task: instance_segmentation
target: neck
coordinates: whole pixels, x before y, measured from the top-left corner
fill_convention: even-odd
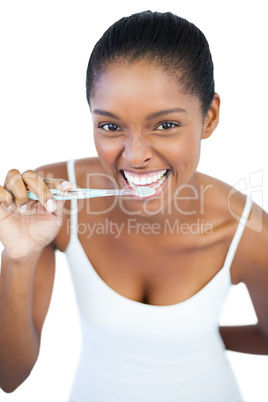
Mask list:
[[[205,192],[209,189],[204,187],[194,175],[191,180],[186,184],[176,189],[166,189],[165,196],[161,197],[154,201],[149,199],[141,202],[140,207],[132,210],[131,208],[125,208],[126,204],[122,203],[118,205],[119,209],[117,213],[122,216],[122,211],[125,219],[133,219],[143,224],[147,222],[150,224],[157,223],[162,224],[168,220],[171,224],[178,220],[182,223],[192,223],[204,217],[205,205]]]

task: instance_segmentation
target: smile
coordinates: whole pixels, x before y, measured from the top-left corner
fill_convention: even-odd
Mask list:
[[[156,189],[162,185],[167,178],[166,172],[167,174],[167,169],[166,169],[155,172],[149,173],[136,175],[132,173],[125,171],[123,171],[125,177],[130,187],[135,188],[138,186],[149,186],[154,189]]]

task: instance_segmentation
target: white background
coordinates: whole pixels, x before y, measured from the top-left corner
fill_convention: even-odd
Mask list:
[[[220,93],[222,101],[220,125],[210,139],[203,142],[201,159],[199,170],[223,180],[244,190],[250,175],[255,186],[253,198],[268,211],[268,191],[267,180],[268,164],[266,156],[267,118],[267,73],[268,69],[267,46],[268,31],[266,18],[267,12],[265,1],[245,1],[182,0],[104,1],[97,2],[76,0],[16,1],[2,1],[0,5],[0,27],[1,49],[0,78],[0,182],[3,183],[6,172],[15,167],[22,171],[53,162],[96,155],[92,138],[91,119],[85,96],[85,75],[88,59],[93,46],[105,29],[122,16],[148,9],[155,11],[171,11],[195,23],[205,34],[210,44],[215,66],[216,90]],[[9,396],[0,390],[0,402],[66,402],[78,357],[80,342],[80,327],[72,287],[64,255],[58,254],[57,259],[57,270],[54,291],[49,313],[44,327],[40,357],[28,380]],[[267,386],[268,366],[267,358],[228,352],[246,402],[263,402],[268,400]],[[255,322],[255,316],[244,286],[233,287],[222,317],[223,324],[242,324]]]

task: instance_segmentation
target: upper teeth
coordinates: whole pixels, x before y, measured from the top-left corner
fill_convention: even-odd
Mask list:
[[[131,184],[140,185],[144,185],[154,183],[158,181],[166,172],[167,171],[166,169],[158,172],[150,173],[152,174],[141,175],[137,176],[129,173],[130,172],[124,172],[124,174],[130,185]]]

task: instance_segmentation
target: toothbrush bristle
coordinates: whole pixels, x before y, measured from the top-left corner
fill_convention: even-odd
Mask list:
[[[155,194],[155,190],[153,188],[149,187],[145,187],[147,186],[143,187],[137,187],[135,190],[135,194],[139,197],[147,197],[152,195]]]

